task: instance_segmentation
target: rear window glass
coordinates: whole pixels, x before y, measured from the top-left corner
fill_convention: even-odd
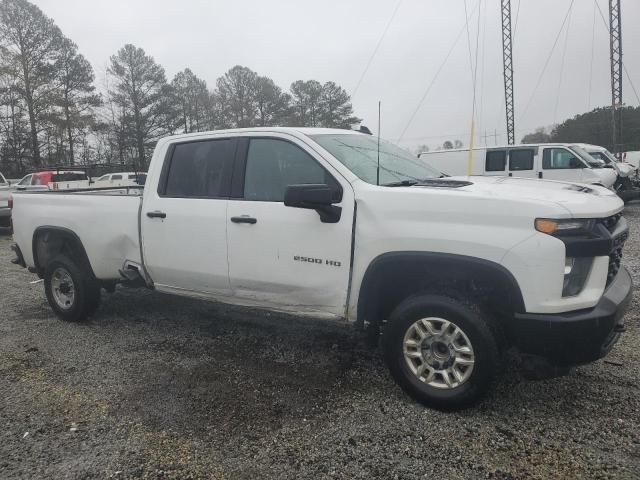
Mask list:
[[[509,153],[509,170],[514,171],[533,170],[534,160],[534,154],[533,150],[527,149],[520,150],[511,150]]]
[[[52,175],[51,182],[61,182],[72,181],[85,180],[86,178],[85,174],[81,173],[57,173]]]
[[[179,144],[175,145],[166,174],[166,184],[163,195],[175,197],[186,197],[213,198],[227,195],[228,189],[225,180],[231,167],[235,150],[235,142],[231,139],[220,139]]]
[[[504,171],[506,166],[506,151],[487,151],[486,156],[486,160],[485,171]]]

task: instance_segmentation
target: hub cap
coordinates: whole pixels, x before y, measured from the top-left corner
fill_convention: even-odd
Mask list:
[[[404,357],[408,366],[415,376],[421,381],[432,387],[446,389],[458,387],[468,380],[473,370],[475,359],[473,348],[466,334],[454,323],[441,318],[429,317],[414,322],[408,329],[404,337],[403,346]]]
[[[53,273],[51,280],[51,288],[55,302],[61,308],[67,310],[73,306],[75,298],[75,286],[72,277],[66,269],[59,267]]]

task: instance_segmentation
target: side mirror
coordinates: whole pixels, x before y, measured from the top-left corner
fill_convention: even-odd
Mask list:
[[[333,193],[329,186],[325,184],[303,184],[299,185],[289,185],[286,189],[284,197],[284,205],[290,207],[316,210],[320,216],[322,223],[336,223],[340,220],[341,214],[341,207],[333,205]]]
[[[26,186],[22,185],[20,185],[16,187],[16,190],[23,191],[27,190],[26,189]]]

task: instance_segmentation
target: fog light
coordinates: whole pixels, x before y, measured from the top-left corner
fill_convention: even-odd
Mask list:
[[[562,296],[566,297],[578,295],[582,290],[588,277],[593,261],[593,259],[589,257],[578,257],[580,258],[567,257],[565,261],[564,278]]]
[[[564,273],[565,277],[570,274],[573,268],[575,262],[575,258],[571,257],[567,257],[566,256]]]

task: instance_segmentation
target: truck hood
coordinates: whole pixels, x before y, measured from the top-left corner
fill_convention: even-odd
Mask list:
[[[460,195],[468,194],[505,201],[514,200],[521,202],[525,201],[538,204],[552,204],[562,207],[566,212],[567,217],[597,218],[609,216],[623,209],[624,203],[614,192],[600,186],[534,179],[503,177],[471,176],[473,177],[448,177],[442,180],[442,185],[451,180],[465,183],[465,185],[447,190],[457,191]],[[418,186],[409,188],[423,188],[428,189],[441,187]]]

